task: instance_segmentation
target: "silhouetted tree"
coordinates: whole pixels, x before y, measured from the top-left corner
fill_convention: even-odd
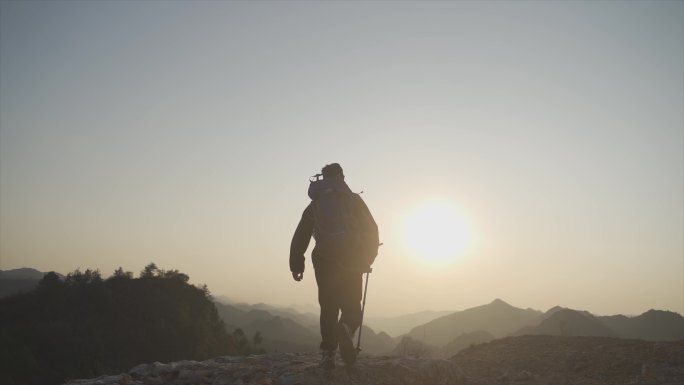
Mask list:
[[[163,270],[159,270],[158,275],[159,276],[165,278],[171,279],[175,279],[179,280],[183,282],[188,282],[189,280],[189,276],[176,270],[171,270],[167,271]]]
[[[114,278],[131,279],[133,278],[133,273],[128,271],[124,271],[122,267],[118,267],[120,268],[116,269],[110,279]]]
[[[39,281],[38,286],[41,290],[49,290],[58,288],[62,285],[62,281],[60,277],[54,272],[50,272],[45,274],[41,281]]]
[[[140,278],[151,278],[155,276],[156,276],[159,271],[159,270],[155,263],[153,262],[146,266],[140,274]]]
[[[99,270],[94,270],[88,269],[84,272],[82,272],[78,269],[73,272],[69,273],[66,278],[66,282],[69,284],[80,284],[97,283],[101,283],[102,279]]]

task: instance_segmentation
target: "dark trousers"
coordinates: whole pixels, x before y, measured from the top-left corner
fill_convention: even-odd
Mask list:
[[[341,312],[340,322],[345,323],[353,333],[361,325],[362,273],[345,271],[335,268],[316,268],[315,273],[318,289],[318,298],[320,306],[320,329],[322,341],[319,347],[323,350],[335,350],[338,346],[335,330]]]

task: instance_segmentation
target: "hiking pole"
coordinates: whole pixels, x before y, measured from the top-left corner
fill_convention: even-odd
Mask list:
[[[362,332],[363,322],[363,318],[365,309],[366,301],[366,297],[368,285],[368,281],[370,272],[372,272],[372,268],[369,267],[368,271],[366,273],[366,278],[365,287],[363,295],[362,307],[361,312],[361,322],[359,327],[359,331],[356,350],[357,350],[357,355],[361,350],[360,345]]]
[[[361,350],[360,346],[362,331],[363,323],[363,319],[365,310],[367,291],[368,285],[369,275],[372,271],[372,269],[369,265],[367,272],[366,270],[366,278],[364,291],[363,296],[361,314],[361,320],[359,328],[359,333],[358,337],[356,351],[357,349],[357,355]],[[379,243],[378,246],[379,247],[383,245],[383,243]]]

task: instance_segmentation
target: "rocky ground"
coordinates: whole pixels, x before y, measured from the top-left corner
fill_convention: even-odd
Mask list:
[[[684,341],[672,342],[651,342],[608,338],[578,337],[523,336],[507,338],[468,348],[449,360],[406,357],[360,357],[354,368],[347,368],[338,358],[338,367],[331,372],[323,372],[317,366],[319,356],[315,353],[292,353],[272,354],[243,357],[220,357],[205,361],[188,361],[142,364],[123,374],[102,377],[95,379],[70,381],[67,385],[247,385],[309,385],[318,384],[341,385],[414,385],[512,385],[516,384],[591,385],[599,384],[642,385],[684,385]]]
[[[594,337],[521,336],[505,338],[469,348],[462,351],[451,359],[469,380],[468,385],[546,384],[553,385],[573,384],[582,385],[614,384],[619,385],[684,385],[684,341],[670,342],[654,342],[613,338]]]
[[[450,360],[412,358],[408,357],[362,357],[352,368],[348,368],[338,359],[337,368],[327,373],[318,368],[319,355],[315,353],[283,353],[244,357],[221,357],[201,362],[191,361],[183,361],[165,364],[157,363],[139,365],[127,373],[111,376],[104,376],[96,379],[70,381],[68,385],[159,385],[163,384],[176,385],[301,385],[328,384],[333,385],[354,384],[376,384],[380,385],[409,384],[458,384],[459,372],[455,365]]]

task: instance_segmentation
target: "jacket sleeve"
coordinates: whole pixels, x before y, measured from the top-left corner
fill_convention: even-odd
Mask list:
[[[310,204],[304,211],[294,234],[291,242],[289,263],[291,272],[298,273],[304,272],[305,262],[305,258],[304,254],[308,248],[313,232],[314,224],[311,211],[312,209]]]

